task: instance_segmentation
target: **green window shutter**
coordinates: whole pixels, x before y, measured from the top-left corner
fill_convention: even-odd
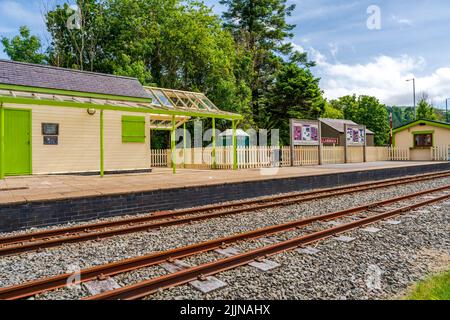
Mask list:
[[[122,116],[122,142],[133,142],[144,143],[146,138],[145,131],[145,117],[137,116]]]

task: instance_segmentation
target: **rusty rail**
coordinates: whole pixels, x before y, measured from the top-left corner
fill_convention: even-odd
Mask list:
[[[242,240],[247,240],[269,235],[290,230],[296,228],[305,226],[318,221],[326,221],[361,212],[373,208],[440,191],[450,188],[450,186],[445,186],[411,194],[376,202],[365,205],[344,210],[315,216],[251,231],[179,248],[116,262],[81,270],[79,283],[94,280],[100,277],[111,276],[122,273],[141,268],[155,265],[171,259],[177,259],[216,249],[223,245],[230,244]],[[19,299],[29,297],[45,291],[54,290],[65,286],[72,274],[68,273],[48,278],[33,281],[23,284],[0,289],[0,299]]]
[[[443,196],[400,208],[345,224],[316,232],[292,239],[257,249],[241,254],[190,268],[177,272],[148,280],[132,285],[110,291],[83,299],[84,300],[110,300],[115,299],[128,300],[139,299],[163,289],[185,284],[196,279],[206,277],[247,264],[257,259],[262,258],[287,251],[345,232],[412,210],[426,205],[450,198],[450,193]]]

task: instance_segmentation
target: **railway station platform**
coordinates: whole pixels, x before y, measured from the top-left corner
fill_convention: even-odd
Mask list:
[[[75,221],[83,221],[105,217],[178,209],[261,196],[323,188],[394,178],[411,175],[450,170],[450,162],[372,162],[370,163],[343,164],[265,169],[251,169],[235,171],[215,170],[199,170],[181,169],[174,175],[170,169],[162,168],[154,170],[150,173],[112,175],[101,178],[96,176],[64,175],[9,177],[0,182],[0,232],[7,232],[21,229],[67,223]]]

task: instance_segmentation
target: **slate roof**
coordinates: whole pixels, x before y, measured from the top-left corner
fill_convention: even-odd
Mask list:
[[[334,119],[322,118],[321,121],[335,130],[341,133],[344,133],[344,126],[345,124],[350,125],[359,125],[353,121],[349,120],[339,119]],[[366,130],[367,134],[374,134],[374,132],[368,129]]]
[[[0,58],[0,84],[15,85],[49,89],[53,89],[73,91],[88,93],[102,94],[138,98],[152,98],[142,86],[138,80],[134,78],[97,73],[40,65],[2,60]]]

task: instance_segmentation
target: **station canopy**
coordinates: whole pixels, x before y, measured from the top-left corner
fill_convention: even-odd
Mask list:
[[[10,89],[0,87],[0,101],[15,103],[15,99],[19,103],[26,101],[30,104],[37,104],[44,105],[48,103],[50,105],[62,105],[79,107],[84,105],[89,108],[107,109],[135,112],[144,112],[150,115],[150,128],[156,130],[172,130],[173,126],[172,120],[175,119],[175,127],[178,128],[193,117],[232,119],[239,119],[240,115],[233,113],[223,111],[218,108],[202,93],[152,87],[144,87],[145,91],[150,95],[149,99],[138,99],[117,96],[99,97],[92,97],[88,94],[79,95],[68,92],[57,93],[47,92],[40,92],[41,90],[32,90],[16,88]]]

